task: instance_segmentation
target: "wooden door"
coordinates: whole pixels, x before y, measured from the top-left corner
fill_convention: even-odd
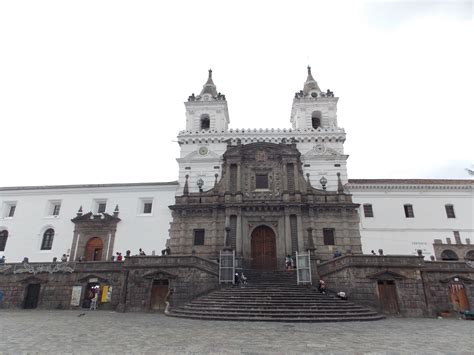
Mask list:
[[[466,291],[463,284],[457,283],[456,284],[452,284],[449,286],[450,290],[450,296],[451,300],[454,310],[461,312],[463,312],[470,309],[469,304],[466,293]]]
[[[24,308],[27,309],[33,309],[37,307],[39,296],[40,288],[40,284],[28,284],[24,302]]]
[[[257,227],[252,233],[251,241],[252,268],[259,270],[276,270],[276,246],[275,235],[272,229],[266,226]]]
[[[95,237],[88,240],[85,250],[85,260],[88,261],[102,261],[103,244],[102,240],[99,237]]]
[[[155,280],[153,283],[151,293],[150,308],[153,310],[164,311],[166,307],[166,297],[168,293],[169,289],[169,284],[168,280]]]
[[[383,313],[394,314],[399,314],[399,309],[396,288],[395,282],[392,280],[379,280],[378,283],[378,289],[380,306]]]

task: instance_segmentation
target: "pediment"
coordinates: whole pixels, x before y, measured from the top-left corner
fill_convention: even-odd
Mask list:
[[[386,270],[368,275],[367,278],[371,279],[384,280],[407,279],[405,278],[407,277],[403,275],[389,270]]]
[[[143,275],[143,278],[147,279],[160,280],[164,280],[173,279],[177,277],[177,275],[172,274],[162,270],[154,270],[148,272]]]
[[[473,283],[474,281],[474,280],[471,279],[464,276],[456,275],[451,276],[451,277],[443,279],[440,280],[441,283],[459,282],[468,283]]]
[[[70,220],[75,224],[86,223],[94,222],[95,223],[115,223],[115,224],[121,221],[121,219],[115,216],[109,215],[111,214],[105,213],[93,214],[92,212],[88,212],[88,213],[80,215]]]

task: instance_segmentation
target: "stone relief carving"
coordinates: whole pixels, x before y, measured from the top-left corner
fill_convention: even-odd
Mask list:
[[[75,267],[75,263],[73,262],[71,263],[67,263],[45,264],[32,264],[24,263],[15,265],[13,272],[14,274],[27,273],[35,274],[42,273],[52,273],[61,272],[66,273],[66,272],[70,273],[74,272]]]

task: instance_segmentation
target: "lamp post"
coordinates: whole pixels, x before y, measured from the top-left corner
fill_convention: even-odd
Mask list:
[[[323,190],[326,190],[327,179],[323,176],[320,180],[320,182],[322,186]]]
[[[202,192],[203,192],[202,188],[204,184],[204,180],[203,182],[202,178],[199,178],[197,181],[197,185],[199,189],[200,194]]]

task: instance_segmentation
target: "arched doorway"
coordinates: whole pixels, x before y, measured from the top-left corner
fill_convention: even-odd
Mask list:
[[[103,243],[101,239],[97,237],[93,237],[87,242],[85,250],[85,260],[88,261],[102,261]]]
[[[253,230],[251,237],[251,245],[252,267],[253,269],[262,270],[276,270],[276,241],[275,234],[271,228],[267,226],[259,226]]]
[[[469,304],[468,298],[467,297],[465,288],[463,284],[459,282],[455,282],[449,285],[451,303],[455,311],[463,312],[470,309]]]

